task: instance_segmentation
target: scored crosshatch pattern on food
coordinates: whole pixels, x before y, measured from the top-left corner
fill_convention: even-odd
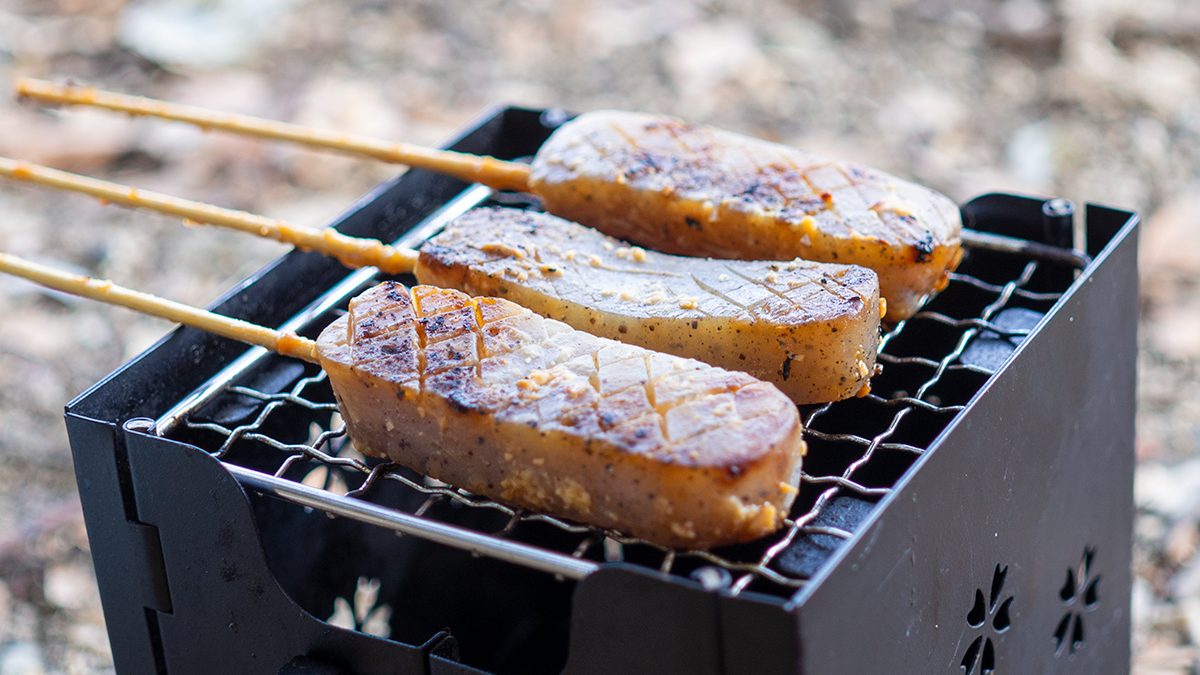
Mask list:
[[[185,410],[167,434],[195,443],[224,461],[330,491],[334,500],[371,500],[383,485],[417,494],[420,504],[411,514],[424,518],[447,511],[431,508],[442,502],[499,513],[506,524],[483,534],[520,547],[528,527],[551,527],[566,536],[554,539],[561,555],[595,563],[620,559],[686,577],[711,566],[723,570],[727,593],[760,592],[794,604],[817,568],[854,534],[852,524],[829,519],[830,505],[847,497],[868,507],[890,493],[897,480],[984,385],[994,368],[962,360],[973,339],[982,334],[994,339],[1016,341],[1028,333],[995,321],[999,313],[1014,306],[1043,313],[1049,310],[1069,282],[1054,283],[1045,263],[989,260],[974,277],[970,257],[944,291],[925,310],[885,331],[878,358],[884,368],[866,397],[802,408],[808,450],[795,504],[781,531],[757,542],[707,551],[669,549],[613,532],[515,508],[458,489],[386,462],[365,458],[355,450],[342,423],[325,374],[316,368],[272,357],[239,374],[222,393],[204,405]],[[344,301],[311,321],[307,331],[312,334],[346,312]],[[818,566],[795,564],[795,551],[817,552]],[[341,289],[346,298],[378,280],[364,274],[355,289]],[[436,226],[414,231],[422,238],[433,236]]]

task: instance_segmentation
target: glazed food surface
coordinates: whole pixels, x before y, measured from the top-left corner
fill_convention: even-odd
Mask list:
[[[356,447],[366,454],[385,457],[467,490],[519,506],[614,529],[667,546],[701,548],[755,539],[778,529],[795,494],[804,447],[797,408],[777,388],[746,375],[600,338],[539,316],[511,302],[430,287],[383,283],[354,299],[347,314],[334,322],[319,337],[318,350]]]
[[[640,249],[586,227],[546,214],[504,208],[476,209],[457,219],[421,249],[416,274],[420,282],[459,289],[474,295],[500,296],[589,333],[745,372],[776,385],[799,404],[843,399],[865,391],[874,367],[879,336],[880,306],[876,273],[862,267],[801,261],[775,262],[684,258]]]
[[[616,236],[670,253],[728,258],[785,260],[799,257],[811,260],[860,264],[876,270],[891,319],[900,320],[914,313],[925,296],[942,288],[961,257],[961,218],[955,203],[939,193],[873,169],[832,160],[792,148],[662,116],[616,111],[586,113],[557,129],[534,159],[531,184],[549,211]]]

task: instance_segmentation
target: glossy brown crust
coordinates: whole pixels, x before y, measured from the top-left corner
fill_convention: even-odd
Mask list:
[[[686,258],[642,250],[588,228],[548,214],[502,208],[473,210],[456,220],[421,249],[415,275],[423,283],[460,289],[474,295],[500,296],[589,333],[745,372],[775,385],[799,404],[839,400],[865,392],[874,369],[879,336],[880,306],[876,274],[863,267],[809,262],[736,261]]]
[[[961,257],[961,219],[956,205],[945,196],[874,169],[835,161],[791,148],[703,126],[690,125],[673,118],[615,111],[586,113],[558,129],[537,154],[532,166],[531,189],[542,198],[548,211],[630,241],[670,253],[724,258],[785,260],[795,258],[862,265],[877,271],[891,320],[900,320],[914,313],[925,296],[944,287]]]
[[[592,336],[539,316],[504,299],[472,298],[456,291],[387,283],[365,292],[352,302],[349,313],[325,328],[317,347],[356,447],[364,453],[387,458],[467,490],[526,508],[614,529],[667,546],[701,548],[755,539],[778,529],[794,496],[804,447],[797,409],[777,388],[744,375]]]

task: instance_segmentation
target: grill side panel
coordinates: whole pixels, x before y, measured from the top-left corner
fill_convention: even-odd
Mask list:
[[[1090,208],[1089,223],[1095,233],[1109,235],[1129,219],[1098,262],[978,398],[878,511],[875,519],[798,601],[803,672],[1085,672],[1126,672],[1130,656],[1129,616],[1133,496],[1137,273],[1136,221],[1129,214]]]
[[[259,543],[259,532],[244,491],[213,457],[186,445],[138,433],[126,433],[130,470],[141,518],[157,527],[162,539],[162,558],[172,603],[181,610],[156,613],[166,671],[183,673],[246,672],[276,673],[298,657],[351,672],[384,674],[424,672],[427,657],[420,645],[407,645],[328,625],[304,611],[284,594],[268,567]],[[428,642],[431,646],[442,638],[434,633]]]
[[[584,579],[576,588],[572,621],[570,655],[564,672],[575,673],[647,672],[672,672],[716,675],[721,672],[721,643],[718,622],[716,597],[693,584],[671,583],[638,569],[627,569],[618,564],[608,566]]]
[[[145,608],[158,605],[152,592],[150,561],[146,559],[144,541],[139,542],[135,534],[139,529],[135,504],[124,498],[130,478],[123,438],[113,424],[95,421],[75,415],[67,415],[66,419],[77,483],[81,494],[85,525],[88,533],[96,575],[104,581],[99,587],[115,667],[118,672],[155,672],[159,667],[156,661],[161,659],[160,646],[152,636],[157,630],[157,614]]]

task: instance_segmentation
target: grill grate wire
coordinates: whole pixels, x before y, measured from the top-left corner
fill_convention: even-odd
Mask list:
[[[606,561],[623,560],[645,565],[666,574],[689,575],[706,583],[713,578],[731,596],[751,590],[781,598],[788,607],[800,602],[810,576],[779,563],[785,550],[821,539],[840,544],[854,536],[853,530],[821,520],[832,501],[843,496],[874,504],[891,493],[894,483],[965,407],[994,371],[962,360],[964,352],[979,334],[1014,341],[1029,333],[993,322],[998,313],[1013,305],[1045,311],[1065,293],[1069,280],[1050,291],[1031,288],[1033,281],[1047,287],[1046,263],[1024,260],[977,266],[973,253],[951,277],[949,285],[929,308],[890,328],[882,337],[878,359],[884,371],[874,379],[874,392],[862,398],[801,408],[809,450],[796,503],[781,532],[755,544],[710,551],[672,550],[613,532],[511,507],[418,475],[394,464],[366,459],[353,450],[324,373],[311,365],[299,370],[282,386],[258,388],[250,384],[255,375],[290,361],[252,349],[155,422],[157,433],[193,442],[226,464],[239,479],[262,492],[338,515],[373,522],[406,534],[428,535],[411,527],[414,518],[430,521],[439,504],[493,512],[505,523],[496,531],[480,532],[449,524],[444,542],[578,580]],[[343,312],[348,298],[377,280],[373,270],[358,270],[303,312],[288,327],[318,329]],[[493,196],[477,185],[441,209],[397,243],[412,246],[435,234],[450,219]],[[415,494],[420,504],[409,514],[368,513],[363,507],[385,486]],[[288,441],[272,428],[277,417],[298,417],[308,422],[308,438]],[[547,551],[524,540],[529,526],[555,529],[559,550]],[[233,403],[250,410],[237,422],[223,421],[211,412]],[[920,347],[933,332],[951,346]],[[984,299],[969,303],[956,296],[981,294]],[[848,430],[842,417],[871,420],[874,424],[852,421]],[[261,469],[263,456],[275,467]],[[996,280],[996,268],[1009,272]],[[1001,254],[980,253],[980,259]],[[972,274],[977,267],[988,274]]]

